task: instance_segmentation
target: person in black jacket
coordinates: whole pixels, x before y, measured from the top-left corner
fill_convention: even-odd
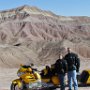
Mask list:
[[[65,81],[64,83],[65,74],[67,71],[67,64],[65,60],[63,58],[62,54],[60,54],[60,58],[56,61],[55,66],[56,73],[57,73],[60,81],[61,89],[59,90],[65,90]]]
[[[74,90],[78,90],[78,85],[76,75],[77,77],[77,72],[79,72],[80,64],[80,58],[79,60],[78,55],[70,51],[72,50],[69,48],[67,48],[67,52],[69,53],[66,54],[64,59],[67,61],[68,67],[68,80],[69,90],[72,90],[72,81],[73,79],[74,86]]]

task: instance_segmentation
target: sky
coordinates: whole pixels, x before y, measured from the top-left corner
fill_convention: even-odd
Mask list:
[[[35,6],[43,10],[51,11],[56,14],[58,15],[67,16],[89,16],[90,18],[90,0],[0,0],[0,11],[5,10],[6,10],[14,8],[25,5],[34,6]]]

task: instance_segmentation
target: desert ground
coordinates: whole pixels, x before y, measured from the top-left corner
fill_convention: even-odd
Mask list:
[[[12,81],[13,80],[19,77],[17,77],[17,72],[18,68],[0,68],[0,90],[10,90],[10,85]],[[81,61],[80,74],[83,70],[87,69],[90,69],[90,65],[88,64],[90,64],[90,60],[84,60],[86,61]],[[90,87],[79,87],[79,90],[90,90]],[[39,70],[43,68],[44,67],[40,66],[38,68]],[[66,90],[67,90],[68,87],[66,87]],[[58,90],[60,89],[55,89]]]

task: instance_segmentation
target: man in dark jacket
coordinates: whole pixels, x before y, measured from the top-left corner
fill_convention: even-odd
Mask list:
[[[66,54],[64,59],[67,61],[68,67],[68,80],[69,90],[72,90],[72,81],[73,79],[74,86],[74,90],[78,90],[78,85],[76,75],[77,77],[77,72],[79,72],[80,62],[80,61],[77,54],[73,53],[72,53],[70,48],[67,48],[67,52],[69,53]]]
[[[64,83],[65,74],[67,71],[67,62],[63,59],[62,54],[60,54],[60,58],[56,61],[55,66],[56,73],[58,74],[60,82],[61,88],[60,90],[65,90],[65,81]]]

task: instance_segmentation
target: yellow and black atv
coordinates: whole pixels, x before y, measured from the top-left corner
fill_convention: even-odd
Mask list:
[[[41,86],[41,76],[38,74],[40,73],[38,73],[31,68],[31,66],[23,65],[22,65],[18,71],[17,74],[19,78],[12,81],[11,88],[11,90],[28,90],[29,89],[32,90],[33,86],[34,88],[34,90],[38,90],[36,89],[35,88],[35,87],[38,88],[42,87]],[[31,88],[31,89],[30,89],[30,88]]]
[[[56,80],[57,81],[58,80],[57,76],[52,76],[52,79],[48,76],[47,78],[45,77],[44,79],[43,76],[38,73],[38,71],[37,71],[30,66],[24,65],[22,65],[18,71],[17,74],[19,78],[12,81],[11,88],[11,90],[51,90],[55,89],[55,86],[53,86],[57,84]],[[50,81],[52,80],[52,82]]]
[[[79,77],[79,81],[82,86],[90,86],[90,68],[89,70],[87,69],[88,70],[83,70]]]
[[[54,64],[52,65],[50,66],[52,67],[47,66],[42,70],[40,74],[41,76],[42,81],[47,83],[51,83],[55,86],[61,85],[60,84],[60,82],[57,74],[56,73]]]

